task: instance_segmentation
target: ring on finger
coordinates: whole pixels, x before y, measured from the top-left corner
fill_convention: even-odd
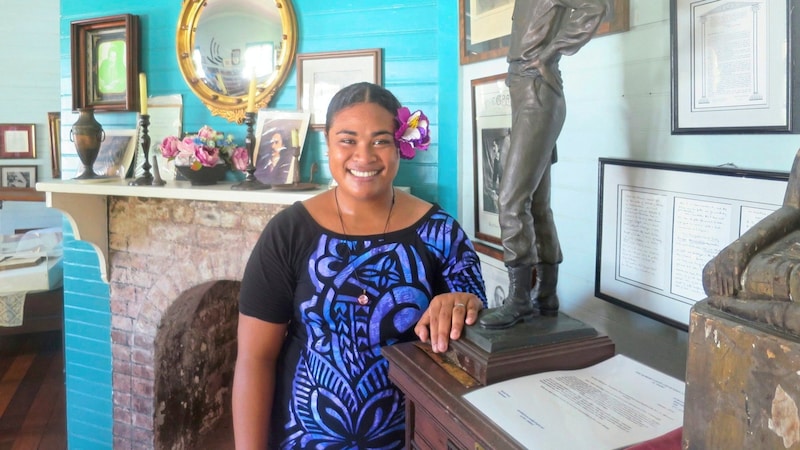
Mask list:
[[[461,307],[465,307],[467,306],[463,303],[457,303],[454,305],[454,309],[457,308]]]

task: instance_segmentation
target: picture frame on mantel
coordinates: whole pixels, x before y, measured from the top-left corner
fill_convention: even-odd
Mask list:
[[[35,124],[0,124],[0,158],[5,159],[32,159],[36,157],[35,138]]]
[[[139,91],[138,79],[139,67],[139,25],[138,16],[129,13],[70,22],[72,77],[72,109],[92,108],[98,111],[137,111]]]
[[[800,12],[791,4],[797,0],[754,0],[743,3],[732,0],[719,0],[715,2],[704,2],[689,0],[671,0],[671,15],[672,134],[777,133],[800,133],[800,118],[797,64],[800,60]]]
[[[514,5],[514,0],[459,0],[459,21],[460,61],[462,65],[506,56],[510,43],[511,21]],[[629,30],[630,14],[630,0],[603,0],[606,4],[606,13],[594,37],[623,32]]]
[[[373,48],[371,49],[325,52],[298,54],[296,58],[297,80],[297,104],[299,109],[310,113],[310,125],[312,129],[320,130],[324,128],[327,108],[333,95],[345,86],[357,82],[364,81],[382,85],[382,48]]]

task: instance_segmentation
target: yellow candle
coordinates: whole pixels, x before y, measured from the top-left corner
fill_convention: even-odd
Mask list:
[[[146,73],[140,73],[139,76],[140,103],[140,115],[148,115],[147,104],[147,88]]]
[[[255,106],[256,88],[256,79],[254,74],[250,81],[248,97],[247,102],[246,112],[253,113],[251,112],[256,112]]]
[[[296,148],[299,147],[299,133],[297,129],[292,129],[291,134],[291,143],[292,147]]]

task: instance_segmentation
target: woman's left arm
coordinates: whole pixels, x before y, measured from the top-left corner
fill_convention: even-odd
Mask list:
[[[456,340],[460,338],[464,325],[472,325],[477,321],[479,311],[483,308],[483,302],[473,293],[451,292],[438,295],[433,298],[429,306],[415,327],[415,332],[422,342],[430,342],[433,351],[439,353],[447,351],[450,340]]]

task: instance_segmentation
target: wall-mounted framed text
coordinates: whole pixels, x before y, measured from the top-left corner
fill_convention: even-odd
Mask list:
[[[35,144],[35,124],[0,124],[0,158],[19,159],[31,159],[36,157]]]
[[[501,157],[510,144],[510,135],[512,118],[509,89],[505,84],[505,73],[472,80],[473,156],[474,175],[475,229],[477,238],[500,245],[500,231],[498,211],[498,202],[499,182],[502,174]]]
[[[688,329],[690,307],[706,297],[702,282],[703,267],[724,248],[752,226],[782,205],[788,178],[788,173],[658,163],[617,159],[599,158],[598,212],[595,293],[597,297],[684,330]]]
[[[800,60],[800,11],[791,6],[797,0],[753,0],[745,2],[730,0],[671,0],[672,134],[693,133],[780,133],[800,131],[800,114],[797,65]]]

